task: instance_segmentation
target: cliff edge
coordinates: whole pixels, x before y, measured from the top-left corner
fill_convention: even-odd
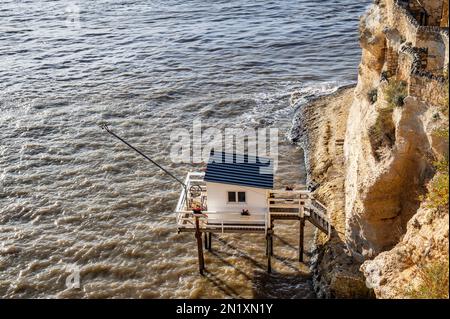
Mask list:
[[[293,137],[305,148],[309,178],[320,185],[315,195],[327,204],[333,224],[333,232],[329,239],[317,236],[313,267],[319,296],[347,298],[375,296],[379,298],[430,297],[443,297],[438,293],[422,288],[434,280],[448,280],[448,50],[448,0],[409,1],[377,0],[360,20],[360,40],[362,55],[356,88],[343,88],[333,95],[301,107]]]

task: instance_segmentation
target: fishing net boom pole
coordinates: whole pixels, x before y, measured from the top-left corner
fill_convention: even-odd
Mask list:
[[[185,196],[187,196],[187,187],[185,183],[175,176],[170,172],[156,162],[146,155],[141,151],[132,145],[116,134],[110,130],[107,124],[100,124],[99,126],[111,135],[138,153],[146,159],[152,163],[174,179],[183,186],[183,187],[185,191]]]

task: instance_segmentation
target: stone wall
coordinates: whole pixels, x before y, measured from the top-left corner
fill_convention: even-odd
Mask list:
[[[428,25],[435,26],[439,26],[441,22],[442,13],[442,9],[444,4],[444,0],[429,0],[427,1],[420,1],[426,11],[428,15],[427,22]],[[416,2],[417,4],[417,1],[412,1],[413,3]]]
[[[434,0],[420,2],[433,20],[428,22],[436,25],[428,26],[421,26],[403,2],[396,0],[386,0],[385,4],[388,24],[385,33],[388,40],[388,47],[386,51],[386,70],[390,76],[395,74],[399,80],[407,81],[409,95],[415,96],[427,104],[438,105],[442,103],[445,85],[445,80],[442,75],[444,70],[448,70],[449,56],[448,30],[439,26],[443,12],[442,6],[445,0]],[[413,10],[419,10],[418,3],[412,1],[408,7]],[[400,37],[403,44],[399,46],[390,39]]]
[[[421,25],[436,26],[440,26],[443,14],[443,6],[446,1],[448,6],[448,0],[429,0],[423,1],[413,0],[409,2],[408,7],[413,16],[420,22],[421,14],[423,14],[423,20],[424,24],[420,23]]]
[[[427,65],[429,70],[442,70],[448,61],[446,63],[446,57],[448,54],[448,47],[445,46],[448,44],[448,30],[443,29],[439,26],[442,13],[436,14],[437,11],[442,10],[442,1],[438,1],[436,0],[424,2],[424,6],[433,12],[433,16],[436,16],[439,21],[432,26],[421,26],[408,9],[397,0],[386,0],[388,21],[391,27],[398,31],[405,42],[410,43],[414,47],[428,48],[428,57]],[[445,38],[445,34],[447,34],[447,39]]]
[[[399,63],[399,56],[396,50],[392,49],[393,48],[388,48],[386,51],[386,70],[389,76],[395,75],[396,74]]]
[[[415,46],[422,48],[428,48],[428,53],[427,66],[428,70],[433,71],[438,71],[444,69],[446,47],[445,42],[443,38],[443,34],[440,27],[422,27],[422,26],[417,29],[417,32]]]
[[[409,95],[417,97],[428,105],[438,106],[442,104],[445,98],[447,88],[446,87],[445,80],[441,77],[437,77],[427,74],[422,74],[420,72],[412,74],[409,83]]]
[[[406,81],[408,84],[408,95],[416,97],[427,104],[434,105],[440,105],[445,97],[446,89],[445,85],[446,79],[442,76],[437,76],[428,71],[424,67],[424,54],[426,53],[426,49],[422,48],[414,48],[408,45],[403,45],[400,49],[399,64],[397,71],[397,78]]]
[[[415,47],[416,43],[416,38],[417,32],[419,25],[413,16],[409,13],[407,9],[402,6],[395,0],[386,0],[386,4],[388,20],[388,24],[393,28],[397,29],[402,36],[403,36],[405,41],[412,43]]]
[[[403,81],[408,82],[409,78],[410,78],[413,65],[417,63],[416,59],[418,58],[417,57],[414,53],[409,51],[410,47],[406,47],[401,49],[399,56],[397,72],[397,79]],[[405,52],[407,50],[410,52]]]

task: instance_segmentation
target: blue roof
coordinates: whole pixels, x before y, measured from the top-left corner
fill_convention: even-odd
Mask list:
[[[244,186],[268,189],[273,189],[273,164],[272,159],[269,158],[222,152],[213,152],[212,150],[207,166],[204,180],[208,182],[212,182]]]

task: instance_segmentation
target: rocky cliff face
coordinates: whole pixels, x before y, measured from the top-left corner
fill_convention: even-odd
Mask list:
[[[427,6],[421,7],[394,0],[377,1],[361,19],[360,36],[362,55],[357,85],[348,98],[349,91],[339,92],[333,97],[314,102],[302,110],[299,122],[299,139],[305,148],[309,148],[308,159],[309,175],[321,184],[316,195],[328,204],[334,227],[330,240],[318,236],[314,269],[319,295],[326,297],[370,297],[373,290],[378,298],[404,297],[421,266],[436,262],[448,262],[448,209],[427,204],[424,198],[430,197],[430,182],[436,175],[435,161],[444,161],[448,175],[448,99],[445,75],[448,69],[448,24],[443,21],[445,1],[433,0],[423,1]],[[343,145],[343,150],[336,147],[338,139]],[[438,196],[448,197],[448,191]]]
[[[434,175],[432,163],[436,156],[433,146],[433,128],[440,126],[445,117],[440,112],[438,106],[430,104],[415,96],[410,95],[402,100],[401,105],[390,106],[385,92],[390,83],[398,81],[397,72],[404,67],[399,61],[398,52],[405,37],[389,23],[389,15],[394,3],[388,1],[372,7],[361,20],[361,44],[363,51],[355,97],[349,113],[345,147],[346,169],[346,191],[347,235],[348,243],[354,252],[364,259],[373,257],[396,244],[405,232],[407,222],[418,209],[420,202],[418,197],[425,192],[424,184]],[[370,99],[370,92],[378,97],[376,101]],[[395,38],[385,34],[390,33],[399,35]],[[410,93],[405,90],[405,96]],[[405,60],[405,64],[411,63]]]
[[[406,290],[401,284],[408,284],[415,275],[414,267],[438,260],[448,260],[448,211],[428,209],[421,199],[428,192],[426,185],[436,173],[434,161],[448,159],[448,128],[446,136],[436,133],[446,128],[448,119],[448,106],[444,100],[445,91],[443,74],[448,67],[445,63],[445,49],[433,57],[433,67],[441,65],[442,69],[429,69],[424,62],[417,66],[417,61],[402,57],[406,45],[414,52],[429,52],[439,47],[448,47],[448,39],[436,37],[437,32],[430,32],[429,37],[422,33],[420,44],[428,44],[425,48],[414,47],[413,43],[406,43],[406,38],[413,38],[415,34],[405,34],[396,22],[402,19],[414,19],[409,7],[402,7],[398,1],[380,1],[361,19],[361,42],[363,53],[355,95],[348,117],[345,147],[346,179],[345,186],[346,242],[354,257],[364,263],[362,267],[369,287],[374,288],[376,295],[382,298],[403,297]],[[415,87],[419,67],[421,76],[439,80],[431,87]],[[442,7],[442,1],[425,1],[435,15]],[[405,32],[424,32],[419,25],[415,30]],[[422,58],[425,63],[429,59],[425,54]],[[436,23],[441,23],[440,19],[435,18]],[[430,96],[440,96],[431,100]]]
[[[427,207],[426,200],[407,224],[407,232],[393,249],[380,253],[375,259],[364,262],[361,268],[367,279],[368,286],[374,289],[378,298],[414,298],[421,297],[425,298],[442,297],[442,293],[448,292],[448,275],[438,273],[444,271],[448,272],[448,236],[449,228],[448,211],[439,210]],[[436,281],[430,285],[439,284],[443,290],[441,294],[433,296],[434,291],[425,290],[422,295],[412,295],[417,286],[423,285],[421,275],[424,269],[437,266],[443,269],[432,270],[431,276],[436,276],[427,280]],[[426,287],[431,290],[437,287]]]

